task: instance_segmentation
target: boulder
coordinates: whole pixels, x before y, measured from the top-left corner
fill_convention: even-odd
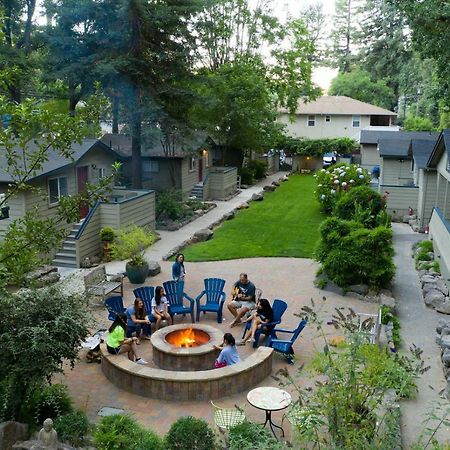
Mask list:
[[[239,205],[237,209],[245,209],[249,208],[249,204],[246,202],[242,203],[241,205]]]
[[[148,275],[150,276],[154,276],[158,275],[161,271],[161,267],[159,263],[155,261],[148,261],[148,268],[149,266]]]
[[[39,287],[47,286],[54,283],[58,282],[61,276],[58,272],[51,272],[47,274],[34,281],[34,286]]]
[[[440,275],[441,274],[437,272],[432,268],[430,268],[427,272],[429,276],[439,277]]]
[[[285,175],[282,179],[281,177],[281,181],[284,182],[288,181],[288,176]]]
[[[276,190],[276,186],[272,185],[267,185],[263,187],[263,190],[266,191],[274,191]]]
[[[204,214],[204,211],[202,209],[198,209],[194,211],[194,215],[195,214],[199,216]]]
[[[422,284],[422,285],[426,283],[433,283],[437,281],[437,277],[431,276],[427,274],[421,277],[420,280]]]
[[[19,422],[11,421],[0,423],[0,450],[7,450],[11,449],[14,444],[19,441],[26,439],[28,431],[28,425]]]
[[[443,319],[439,319],[438,321],[438,325],[436,327],[436,331],[437,333],[441,333],[442,329],[447,326],[449,326],[450,328],[450,322],[447,320]]]
[[[254,193],[251,198],[250,200],[253,201],[260,201],[264,200],[264,198],[262,194],[258,193]]]
[[[420,228],[417,224],[415,224],[411,226],[412,230],[415,232],[419,232]]]
[[[448,325],[444,327],[443,327],[441,331],[441,336],[449,335],[450,333],[450,326]]]
[[[236,212],[232,211],[228,213],[223,216],[223,220],[230,220],[234,218],[235,217],[235,213]]]
[[[357,284],[355,285],[350,285],[348,289],[353,292],[355,292],[361,295],[365,295],[369,292],[369,288],[368,285],[364,284]]]
[[[427,270],[423,269],[419,270],[418,269],[418,274],[419,278],[420,278],[425,275],[429,274],[429,272]]]
[[[92,267],[92,265],[89,257],[86,257],[81,261],[80,266],[82,268],[88,268]]]
[[[346,293],[346,297],[353,298],[355,299],[364,301],[365,299],[364,295],[360,294],[356,292],[351,291]]]
[[[214,233],[213,231],[207,228],[199,230],[198,231],[194,233],[194,238],[196,241],[197,242],[203,242],[208,240],[212,238]]]
[[[450,347],[450,335],[446,335],[446,336],[441,337],[441,341],[440,345],[444,350],[445,352],[445,349],[449,349]]]
[[[388,296],[382,293],[380,294],[379,295],[379,304],[387,306],[393,309],[395,309],[396,305],[396,300],[392,296]]]
[[[277,187],[280,186],[280,182],[277,181],[273,181],[272,184],[273,185]]]
[[[430,307],[435,308],[435,309],[441,306],[446,300],[446,298],[443,293],[435,289],[434,289],[430,291],[429,291],[424,298],[425,304]]]
[[[443,314],[447,314],[450,315],[450,302],[448,299],[448,297],[446,297],[446,301],[440,305],[441,306],[436,307],[436,311]],[[444,335],[444,332],[448,331],[448,334],[450,334],[450,329],[448,328],[443,328],[441,334]]]
[[[37,269],[34,271],[30,272],[26,275],[25,280],[28,281],[35,280],[50,273],[59,271],[58,270],[58,268],[54,266],[50,266],[48,265]]]

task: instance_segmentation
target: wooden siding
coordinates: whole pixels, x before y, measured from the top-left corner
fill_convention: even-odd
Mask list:
[[[91,216],[87,218],[88,220],[80,236],[76,241],[77,266],[79,267],[84,258],[99,255],[101,251],[100,231],[102,227],[101,218],[101,209],[99,204]]]
[[[447,170],[448,161],[448,157],[446,153],[444,153],[439,162],[437,168],[438,172],[445,178],[449,181],[450,181],[450,174]]]
[[[7,204],[4,205],[9,207],[9,218],[0,220],[0,240],[2,240],[9,227],[13,221],[20,218],[24,216],[25,212],[25,192],[21,192],[8,199]]]
[[[237,168],[225,168],[221,169],[217,168],[212,169],[209,173],[207,181],[208,189],[208,198],[211,199],[222,200],[235,192],[237,188]]]
[[[404,160],[403,162],[399,160],[382,158],[380,182],[382,184],[388,185],[403,186],[412,185],[414,180],[414,174],[412,168],[412,160]]]
[[[449,221],[444,219],[442,213],[435,209],[433,212],[430,222],[430,236],[433,241],[433,245],[436,256],[437,255],[443,277],[447,282],[450,288],[449,278],[450,280],[450,225]]]
[[[120,227],[122,228],[132,224],[140,226],[146,226],[154,230],[155,228],[155,192],[148,192],[113,206],[119,206]],[[101,206],[107,206],[106,204]]]
[[[189,158],[184,158],[181,163],[181,190],[183,199],[187,199],[189,196],[193,188],[198,182],[198,160],[196,166],[194,170],[189,170]],[[208,172],[208,168],[203,167],[203,179]]]
[[[381,166],[382,160],[377,149],[377,144],[361,144],[361,166],[370,172],[374,166]]]
[[[404,215],[408,214],[408,208],[412,207],[414,211],[417,211],[418,202],[419,188],[414,186],[406,187],[387,185],[380,185],[379,189],[381,193],[388,191],[389,195],[387,203],[387,212],[396,218],[400,218]]]
[[[434,206],[435,206],[437,189],[437,175],[436,171],[426,171],[420,168],[419,173],[419,177],[418,181],[419,185],[418,206],[417,214],[420,226],[424,226],[429,223]]]

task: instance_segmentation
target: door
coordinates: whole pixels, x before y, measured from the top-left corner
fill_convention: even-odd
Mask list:
[[[203,181],[203,158],[201,157],[197,159],[198,163],[198,181],[201,182]]]
[[[78,194],[85,193],[87,189],[86,184],[88,181],[88,166],[77,167],[77,188]],[[80,216],[80,220],[88,215],[89,207],[87,203],[85,204],[80,204],[80,208],[79,212]]]

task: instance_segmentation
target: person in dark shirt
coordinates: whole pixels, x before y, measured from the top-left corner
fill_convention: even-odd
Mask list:
[[[241,323],[241,318],[248,312],[255,309],[255,296],[256,292],[255,285],[249,280],[246,273],[241,273],[238,281],[234,284],[231,300],[227,306],[234,319],[231,324],[231,328]]]
[[[252,343],[253,341],[254,343],[256,330],[261,327],[263,323],[269,323],[273,322],[273,311],[271,305],[267,299],[260,299],[256,310],[245,322],[251,321],[251,327],[246,333],[243,340],[239,342],[239,345],[245,345],[250,338]]]

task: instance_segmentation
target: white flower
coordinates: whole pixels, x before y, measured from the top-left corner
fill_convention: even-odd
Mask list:
[[[325,200],[326,197],[323,193],[321,196],[321,200]]]
[[[335,190],[331,189],[330,193],[331,191],[331,194],[335,194],[337,192]]]
[[[342,184],[342,187],[346,187],[347,185],[346,181],[345,183],[344,181]]]
[[[360,174],[362,175],[359,175],[360,180],[361,179],[364,179],[364,175]]]
[[[343,171],[340,175],[340,177],[342,177],[346,175],[345,171],[344,173]]]
[[[334,180],[334,184],[339,184],[339,180],[335,179],[337,180]]]
[[[324,186],[321,184],[316,185],[319,187],[320,187]]]
[[[321,169],[321,172],[326,172],[326,170],[325,169]]]
[[[352,179],[348,182],[352,183],[356,182]]]
[[[362,168],[357,168],[357,170],[355,170],[359,173],[362,173]]]

